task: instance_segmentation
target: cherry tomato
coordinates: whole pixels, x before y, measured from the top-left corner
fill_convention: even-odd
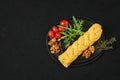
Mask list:
[[[61,32],[65,29],[64,28],[60,28],[59,26],[58,31]]]
[[[58,31],[58,27],[54,26],[53,25],[52,29],[54,33],[57,33]]]
[[[48,35],[49,38],[54,38],[55,36],[53,31],[51,30],[49,30]]]
[[[56,33],[55,36],[55,38],[59,39],[61,36],[61,34],[60,33]]]
[[[61,20],[60,23],[61,26],[66,26],[70,23],[68,21],[64,19],[65,20]]]

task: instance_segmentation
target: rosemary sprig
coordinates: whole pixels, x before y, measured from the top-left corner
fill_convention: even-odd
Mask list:
[[[57,26],[61,28],[65,28],[65,29],[62,33],[61,31],[62,36],[59,40],[58,38],[58,41],[64,40],[65,46],[66,49],[78,36],[80,36],[84,34],[83,30],[82,32],[84,20],[82,20],[76,19],[73,15],[72,19],[73,23],[72,24],[68,24],[68,26],[64,27],[59,25]]]
[[[117,38],[113,37],[108,40],[98,40],[98,46],[97,44],[96,49],[107,50],[114,48],[109,44],[115,43],[114,42],[117,40],[115,39]]]

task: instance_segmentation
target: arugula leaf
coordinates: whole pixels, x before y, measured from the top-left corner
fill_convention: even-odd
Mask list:
[[[82,31],[83,27],[84,20],[82,20],[76,19],[73,15],[72,17],[72,24],[68,24],[68,26],[64,27],[65,26],[58,25],[58,27],[63,28],[65,28],[63,32],[61,32],[61,33],[63,37],[60,38],[59,41],[64,40],[65,47],[66,49],[69,45],[70,46],[71,43],[79,36],[83,35],[85,33]],[[66,36],[67,36],[67,37],[66,38]]]

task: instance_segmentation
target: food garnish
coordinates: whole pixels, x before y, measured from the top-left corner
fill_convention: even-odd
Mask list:
[[[60,21],[60,25],[65,27],[68,26],[69,23],[68,20],[65,19]]]
[[[55,35],[55,39],[56,37],[57,39],[61,38],[61,34],[60,33],[56,33]]]
[[[83,50],[82,57],[83,57],[87,59],[94,53],[95,49],[95,47],[93,46],[89,46],[84,52]]]
[[[64,28],[60,28],[59,26],[58,31],[60,32],[64,31]]]
[[[54,33],[58,33],[58,27],[57,26],[53,26],[52,29]]]
[[[51,46],[54,44],[56,44],[57,40],[56,42],[56,38],[52,38],[54,39],[50,39],[50,41],[48,41],[48,45]]]
[[[116,38],[115,37],[111,37],[108,41],[107,39],[105,40],[101,40],[103,39],[98,40],[98,42],[96,48],[96,49],[105,50],[113,49],[114,48],[110,45],[115,42],[116,42]]]
[[[48,43],[49,47],[50,45],[50,50],[52,54],[56,54],[60,52],[60,46],[56,39],[57,38],[55,38],[51,39]]]
[[[51,30],[49,30],[48,35],[49,38],[54,38],[54,36],[55,36],[53,31]]]
[[[77,40],[75,39],[84,34],[83,30],[82,32],[84,20],[82,20],[76,19],[73,15],[72,20],[73,18],[73,24],[68,24],[68,26],[66,27],[59,25],[58,26],[58,27],[63,28],[65,29],[63,30],[65,31],[61,32],[62,36],[60,39],[57,40],[59,41],[63,40],[65,45],[65,48],[69,47],[73,42],[73,41]]]
[[[53,38],[57,38],[57,39],[61,38],[61,34],[59,33],[63,30],[60,31],[59,27],[55,26],[53,26],[52,29],[51,28],[48,32],[48,37],[52,39]],[[61,27],[61,29],[62,29],[62,28]]]

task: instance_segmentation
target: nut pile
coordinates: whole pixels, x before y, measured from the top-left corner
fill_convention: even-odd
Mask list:
[[[49,47],[50,45],[50,50],[52,54],[56,54],[60,52],[60,46],[56,39],[57,38],[55,38],[51,39],[48,43]]]
[[[92,55],[90,54],[93,54],[95,50],[95,47],[94,46],[90,46],[83,52],[82,57],[83,57],[87,59],[88,58]]]

